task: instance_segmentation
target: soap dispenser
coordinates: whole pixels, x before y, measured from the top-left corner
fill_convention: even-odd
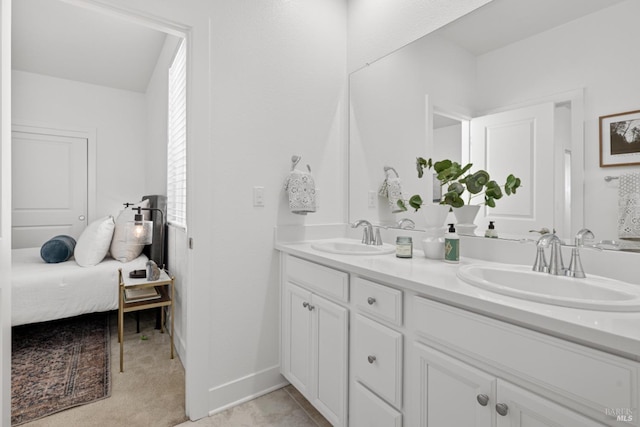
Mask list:
[[[485,233],[485,237],[492,238],[497,238],[498,236],[497,230],[495,230],[495,228],[494,221],[490,221],[489,224],[488,228]]]
[[[459,237],[456,233],[455,229],[454,224],[449,224],[449,228],[447,233],[445,236],[444,254],[444,258],[445,262],[454,263],[459,263]]]

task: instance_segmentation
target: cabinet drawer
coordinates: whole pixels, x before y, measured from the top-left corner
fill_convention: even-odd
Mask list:
[[[419,334],[431,341],[440,343],[512,375],[516,375],[532,384],[548,389],[603,414],[609,408],[631,408],[637,411],[638,403],[637,389],[638,375],[638,364],[619,357],[532,331],[415,296],[415,327]]]
[[[397,407],[401,406],[402,355],[402,334],[356,313],[352,344],[352,365],[356,378],[373,391]]]
[[[376,396],[359,383],[357,381],[354,386],[353,399],[350,423],[353,427],[402,427],[402,415],[392,407]]]
[[[285,279],[292,282],[314,290],[321,294],[346,302],[348,301],[348,274],[343,272],[291,256],[286,256],[285,261]]]
[[[358,277],[356,277],[353,282],[352,299],[360,310],[379,318],[390,322],[399,326],[402,324],[402,291]]]

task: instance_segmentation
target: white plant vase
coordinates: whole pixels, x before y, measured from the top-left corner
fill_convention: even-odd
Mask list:
[[[467,235],[474,234],[474,232],[477,227],[474,223],[480,208],[480,205],[465,205],[458,208],[454,208],[453,211],[457,222],[456,227],[458,234]]]
[[[450,205],[432,204],[426,204],[421,207],[425,217],[425,224],[427,228],[431,228],[444,227],[450,209]]]

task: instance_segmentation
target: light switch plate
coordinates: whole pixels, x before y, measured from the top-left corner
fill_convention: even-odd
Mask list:
[[[256,207],[263,207],[265,206],[264,193],[264,187],[260,186],[254,186],[253,189],[253,206]]]
[[[375,208],[377,204],[377,193],[376,191],[370,190],[368,193],[368,207],[371,208]]]

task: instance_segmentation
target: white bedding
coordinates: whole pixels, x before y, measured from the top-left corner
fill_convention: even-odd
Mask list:
[[[113,310],[118,308],[118,269],[122,267],[123,275],[134,269],[144,269],[148,258],[144,254],[129,263],[123,263],[108,257],[96,266],[90,267],[80,267],[73,258],[68,261],[56,264],[47,264],[40,256],[40,248],[12,249],[12,326],[64,318],[89,313]]]

